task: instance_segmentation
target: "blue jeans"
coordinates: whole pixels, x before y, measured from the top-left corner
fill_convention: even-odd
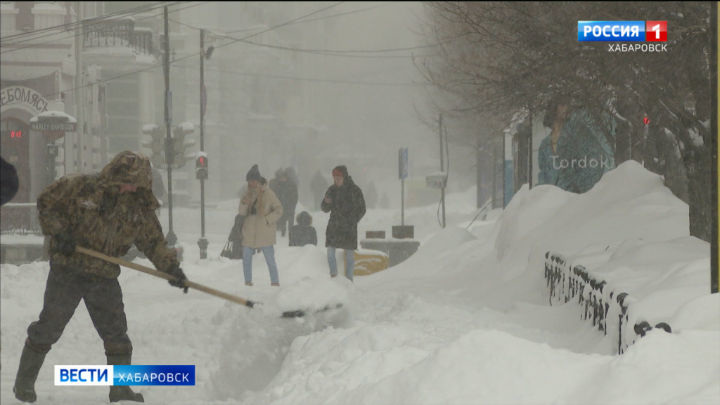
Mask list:
[[[274,256],[274,247],[273,245],[260,248],[264,255],[270,273],[271,283],[279,284],[279,279],[277,267]],[[243,246],[243,267],[245,282],[248,283],[252,282],[252,258],[254,249],[249,247]]]
[[[345,259],[345,264],[346,276],[349,280],[353,281],[354,266],[354,250],[344,249]],[[337,276],[336,247],[328,247],[327,253],[331,276]]]

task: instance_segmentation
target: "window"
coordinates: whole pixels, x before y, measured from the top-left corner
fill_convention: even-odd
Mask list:
[[[55,2],[45,2],[43,3],[36,3],[33,7],[31,12],[34,16],[34,26],[35,30],[56,26],[63,24],[66,13],[65,7]]]

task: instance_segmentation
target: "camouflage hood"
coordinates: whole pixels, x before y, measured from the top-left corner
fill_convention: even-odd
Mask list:
[[[101,182],[106,185],[125,184],[132,184],[147,190],[152,190],[152,172],[149,159],[144,155],[137,152],[128,151],[124,151],[115,156],[101,171],[99,177]]]

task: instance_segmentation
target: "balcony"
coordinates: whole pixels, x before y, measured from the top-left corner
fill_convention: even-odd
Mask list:
[[[155,62],[155,48],[153,44],[153,33],[151,29],[143,27],[135,27],[135,20],[131,17],[125,17],[99,22],[90,20],[83,24],[83,56],[87,63],[94,63],[106,67],[114,68],[136,64],[150,64]]]

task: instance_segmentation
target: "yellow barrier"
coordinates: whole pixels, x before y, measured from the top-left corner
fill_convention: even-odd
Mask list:
[[[359,251],[354,252],[354,257],[355,261],[354,268],[354,276],[360,276],[368,275],[387,269],[389,261],[388,257],[385,253],[378,251],[372,251],[365,250],[358,252]]]

